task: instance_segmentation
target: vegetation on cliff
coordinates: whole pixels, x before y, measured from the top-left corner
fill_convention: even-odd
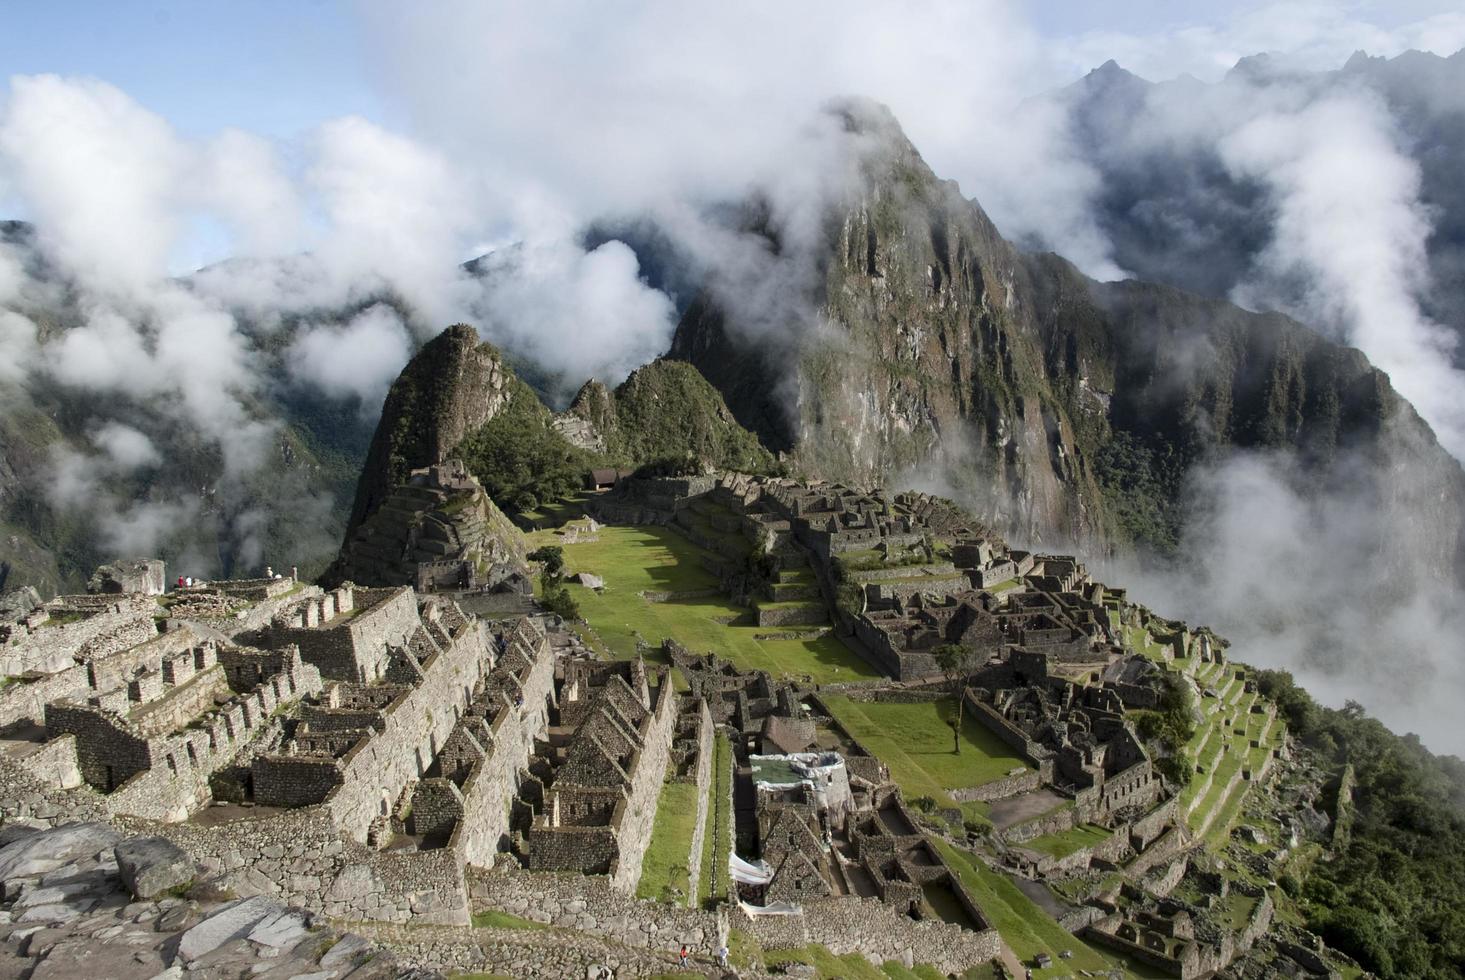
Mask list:
[[[1293,734],[1313,752],[1318,762],[1341,776],[1346,765],[1353,766],[1352,833],[1331,860],[1316,862],[1303,885],[1287,877],[1280,884],[1298,894],[1310,928],[1384,978],[1458,977],[1465,972],[1465,761],[1430,754],[1414,735],[1396,736],[1353,702],[1338,710],[1318,704],[1284,671],[1267,670],[1258,673],[1260,691],[1277,702]],[[1331,784],[1334,812],[1349,800],[1337,800],[1338,779]]]
[[[754,473],[768,473],[777,466],[776,460],[752,432],[739,425],[720,394],[695,367],[683,362],[659,359],[635,371],[612,393],[597,382],[586,383],[568,411],[592,424],[602,440],[606,457],[617,464],[635,466],[655,461],[690,457],[718,468]]]
[[[500,411],[489,421],[465,437],[455,450],[495,502],[513,514],[536,509],[541,503],[559,499],[582,488],[587,471],[602,461],[598,455],[569,444],[552,426],[552,415],[527,385],[511,375],[504,384],[506,400]]]

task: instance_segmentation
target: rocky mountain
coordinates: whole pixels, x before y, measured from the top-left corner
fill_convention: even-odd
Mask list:
[[[229,474],[223,445],[202,435],[182,407],[168,398],[126,389],[103,393],[57,381],[52,362],[33,354],[87,323],[91,314],[74,288],[32,248],[33,229],[20,222],[0,222],[0,245],[19,254],[37,288],[0,307],[0,334],[7,369],[0,369],[0,588],[31,585],[44,594],[81,590],[92,567],[119,555],[142,551],[166,558],[171,572],[204,576],[256,573],[268,563],[314,575],[331,558],[367,436],[354,406],[322,398],[293,383],[286,367],[292,322],[251,332],[249,355],[269,383],[241,398],[251,420],[262,423],[270,435],[248,472]],[[9,317],[24,318],[25,332],[7,333]]]
[[[1019,541],[1072,542],[1099,552],[1138,543],[1167,551],[1178,537],[1186,475],[1200,463],[1242,448],[1295,450],[1320,491],[1361,480],[1381,508],[1378,545],[1398,568],[1414,562],[1423,548],[1435,573],[1460,574],[1465,474],[1368,359],[1283,316],[1253,314],[1217,300],[1140,282],[1097,283],[1054,254],[1026,254],[1003,239],[979,206],[933,174],[886,109],[861,102],[844,107],[847,124],[869,138],[859,181],[829,212],[807,319],[821,328],[754,334],[741,328],[710,290],[693,302],[677,328],[669,356],[692,363],[722,392],[735,416],[809,474],[859,483],[924,483],[956,489]],[[1359,452],[1374,465],[1365,473],[1348,461]]]
[[[493,345],[481,342],[472,327],[455,325],[421,347],[389,390],[361,475],[346,535],[347,542],[411,470],[460,457],[497,506],[520,515],[580,488],[589,469],[604,466],[626,468],[653,462],[692,460],[696,465],[761,472],[776,465],[773,457],[750,432],[739,425],[718,392],[689,364],[659,360],[640,368],[613,391],[594,379],[585,383],[566,412],[555,415]]]
[[[495,347],[482,343],[472,327],[458,323],[423,345],[391,386],[366,455],[347,526],[347,538],[377,508],[395,486],[404,482],[410,470],[444,462],[468,434],[479,429],[508,405],[520,383]]]
[[[1465,131],[1465,50],[1448,57],[1411,50],[1391,59],[1356,52],[1339,70],[1321,72],[1297,70],[1274,56],[1258,55],[1242,59],[1221,81],[1208,85],[1188,76],[1155,84],[1110,61],[1047,98],[1063,112],[1078,157],[1098,175],[1094,217],[1113,248],[1116,263],[1141,278],[1221,297],[1257,274],[1277,219],[1263,182],[1226,164],[1224,138],[1267,110],[1294,114],[1308,106],[1342,99],[1383,108],[1391,131],[1383,134],[1418,173],[1418,202],[1430,217],[1420,278],[1432,285],[1419,296],[1424,315],[1458,331],[1465,321]]]
[[[566,412],[557,418],[555,425],[571,442],[606,455],[611,460],[623,466],[690,454],[725,468],[749,472],[764,472],[774,465],[774,458],[753,433],[738,424],[721,395],[695,368],[684,362],[660,359],[633,372],[614,391],[594,379],[584,385]]]

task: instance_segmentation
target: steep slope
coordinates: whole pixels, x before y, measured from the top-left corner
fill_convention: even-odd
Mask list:
[[[936,482],[966,490],[970,502],[1020,541],[1071,541],[1097,551],[1138,541],[1165,549],[1175,542],[1184,477],[1197,463],[1239,447],[1296,449],[1321,489],[1357,477],[1400,519],[1379,537],[1402,565],[1415,547],[1428,547],[1432,572],[1459,574],[1465,477],[1410,408],[1359,352],[1340,347],[1284,317],[1250,314],[1224,303],[1139,283],[1097,284],[1054,255],[1025,255],[1006,242],[976,204],[962,198],[956,184],[937,180],[884,108],[854,102],[844,108],[848,124],[868,138],[860,182],[829,212],[812,317],[826,328],[787,333],[786,347],[735,330],[710,292],[696,299],[677,328],[670,355],[696,365],[723,393],[737,418],[814,475],[860,482]],[[1434,501],[1435,535],[1397,533],[1422,527],[1384,473],[1403,467],[1410,498]],[[1365,453],[1382,467],[1361,475],[1333,467],[1343,449]],[[1134,502],[1136,486],[1153,499]]]
[[[1418,297],[1426,316],[1459,332],[1465,325],[1465,108],[1465,50],[1448,57],[1411,50],[1389,59],[1356,52],[1338,71],[1298,71],[1264,54],[1242,59],[1221,81],[1207,84],[1190,77],[1151,83],[1110,62],[1045,99],[1064,113],[1074,148],[1098,178],[1093,216],[1114,248],[1114,261],[1139,277],[1221,297],[1266,268],[1257,266],[1272,239],[1279,212],[1263,182],[1227,163],[1227,145],[1242,125],[1270,111],[1285,115],[1322,103],[1378,104],[1386,113],[1388,131],[1380,135],[1418,171],[1418,198],[1430,224],[1420,279],[1432,285]],[[1465,364],[1464,346],[1455,349],[1456,364]]]
[[[480,341],[472,326],[453,325],[421,347],[389,389],[362,469],[346,531],[346,539],[378,507],[394,487],[404,482],[410,470],[444,462],[467,434],[476,431],[509,404],[517,381],[495,348]]]
[[[601,452],[619,465],[632,465],[689,454],[720,468],[751,472],[766,472],[776,461],[751,432],[739,425],[720,393],[693,367],[683,362],[660,359],[631,373],[613,392],[597,381],[587,382],[555,425],[574,443]]]
[[[259,573],[267,563],[313,575],[331,559],[360,459],[362,427],[350,405],[342,409],[293,386],[285,366],[291,327],[280,323],[249,338],[259,377],[271,382],[238,396],[250,421],[262,423],[269,435],[253,465],[230,473],[223,445],[202,435],[175,399],[125,387],[99,392],[58,377],[57,347],[70,331],[87,325],[93,314],[76,289],[33,247],[35,231],[25,222],[0,222],[0,251],[26,269],[29,285],[0,302],[0,589],[30,584],[44,594],[81,590],[91,569],[114,557],[144,553],[163,558],[173,573],[207,576]]]

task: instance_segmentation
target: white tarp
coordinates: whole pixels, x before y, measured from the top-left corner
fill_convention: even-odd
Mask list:
[[[750,862],[740,858],[735,854],[731,854],[729,858],[729,871],[734,880],[743,883],[753,885],[764,885],[771,881],[773,874],[771,867],[764,861]]]
[[[801,906],[781,902],[766,906],[754,906],[745,902],[739,901],[740,908],[749,916],[766,915],[803,915]]]

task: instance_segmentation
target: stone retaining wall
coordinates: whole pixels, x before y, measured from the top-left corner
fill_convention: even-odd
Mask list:
[[[712,949],[721,934],[718,914],[636,898],[614,886],[607,876],[586,876],[575,872],[530,872],[507,866],[490,872],[467,871],[466,881],[472,910],[497,909],[537,922],[576,929],[639,949],[676,951],[682,943],[701,950]]]
[[[620,819],[616,823],[615,843],[618,852],[611,876],[617,888],[630,892],[635,890],[642,872],[642,859],[650,840],[661,789],[665,780],[678,709],[678,699],[669,673],[656,688],[656,699],[637,761],[632,763],[631,783],[626,799],[617,808]]]
[[[1004,799],[1039,789],[1043,784],[1042,772],[1037,769],[1025,769],[1022,773],[1003,777],[975,787],[968,787],[950,791],[949,795],[958,802],[984,801],[989,802]]]
[[[324,807],[317,806],[208,826],[157,822],[124,817],[116,822],[136,832],[165,836],[190,852],[201,864],[225,876],[225,884],[238,895],[265,894],[344,920],[418,921],[445,924],[468,923],[466,890],[456,855],[448,849],[398,853],[377,852],[339,835]]]
[[[836,955],[858,953],[877,965],[892,959],[930,963],[945,973],[961,973],[1000,955],[1001,941],[996,929],[970,930],[938,920],[915,921],[875,898],[838,897],[806,903],[804,914],[795,916],[748,916],[736,908],[728,915],[731,926],[749,931],[767,948],[795,948],[819,942]]]

